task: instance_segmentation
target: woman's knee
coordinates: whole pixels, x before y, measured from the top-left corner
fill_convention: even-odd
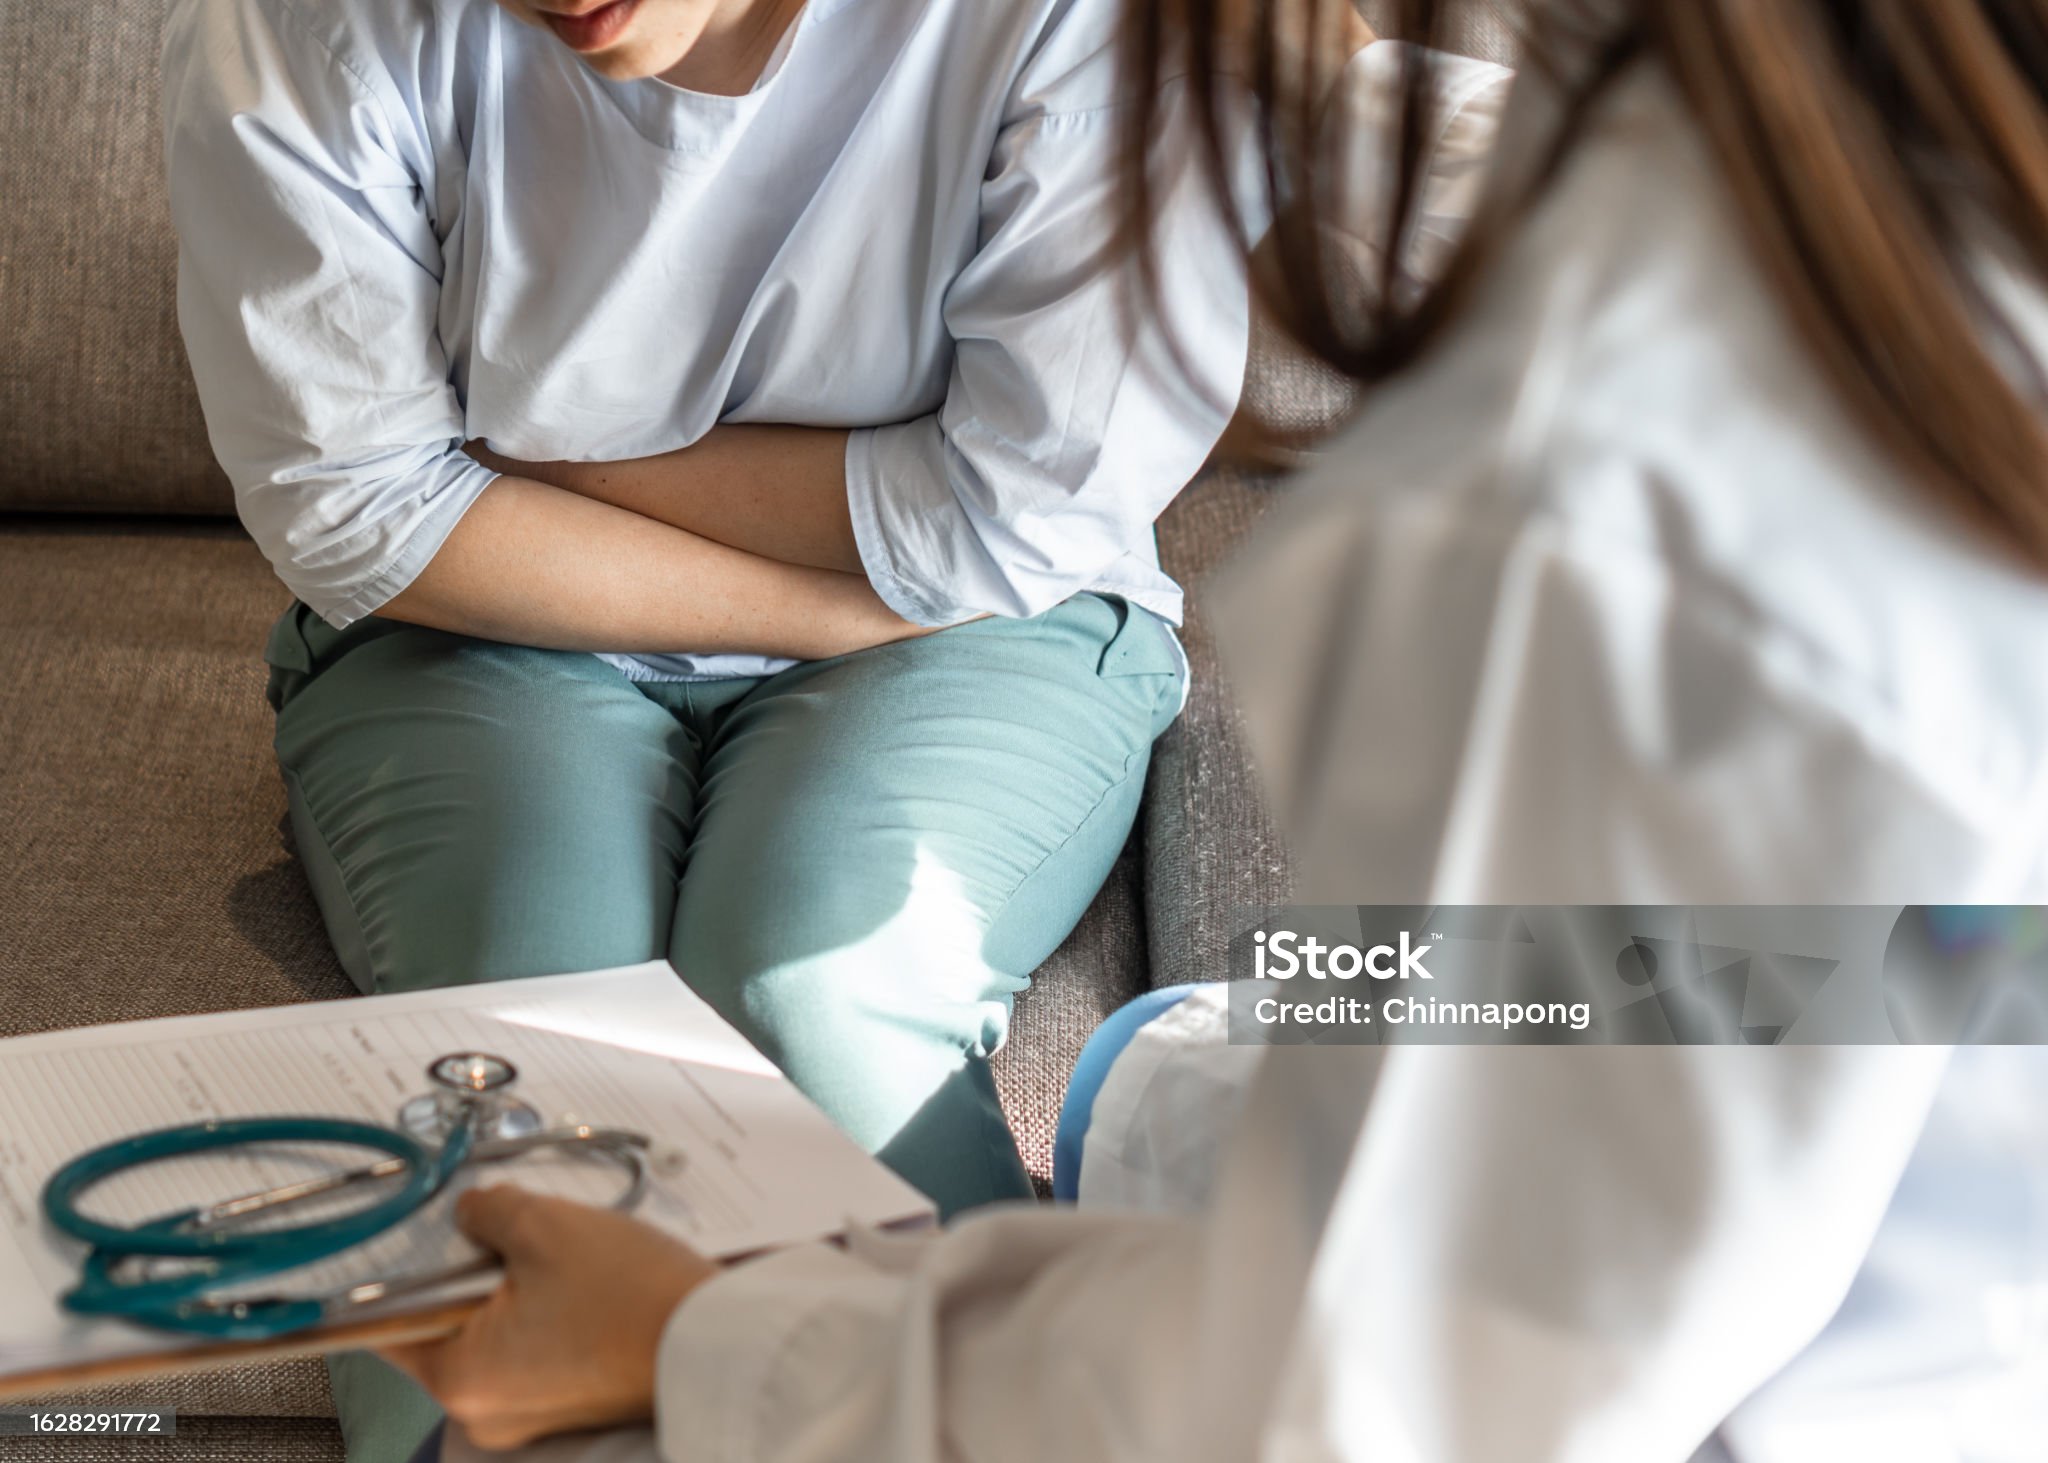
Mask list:
[[[364,990],[395,991],[603,968],[659,958],[667,950],[682,842],[617,807],[613,822],[577,831],[568,816],[546,817],[534,808],[511,820],[483,809],[400,803],[375,816],[360,813],[336,826],[311,815],[289,774],[295,841],[331,939],[349,976]],[[530,794],[509,780],[480,794],[503,814]]]
[[[879,1042],[878,1051],[901,1039],[958,1057],[984,1055],[999,1045],[1007,1029],[1010,998],[1028,983],[1028,974],[996,970],[981,957],[983,915],[972,906],[912,898],[877,919],[837,918],[830,898],[811,902],[790,886],[766,882],[764,901],[707,897],[686,878],[670,945],[670,959],[689,984],[779,1061],[802,1063],[822,1049],[843,1052],[862,1041]]]
[[[657,958],[665,950],[695,789],[696,749],[674,718],[600,663],[563,665],[508,647],[452,656],[428,641],[395,634],[358,647],[319,675],[280,715],[279,752],[301,858],[343,966],[364,989],[397,990],[582,970]]]
[[[658,918],[556,918],[550,909],[535,909],[518,896],[486,891],[439,903],[428,900],[376,911],[367,938],[372,988],[382,993],[579,972],[637,964],[663,957],[665,920]]]

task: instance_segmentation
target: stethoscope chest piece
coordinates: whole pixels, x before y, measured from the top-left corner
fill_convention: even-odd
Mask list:
[[[485,1141],[523,1140],[540,1132],[545,1125],[536,1110],[509,1094],[518,1077],[516,1066],[503,1058],[479,1051],[443,1055],[428,1066],[427,1075],[433,1087],[405,1102],[399,1110],[399,1127],[424,1142],[441,1145],[454,1128],[467,1123],[476,1138]]]

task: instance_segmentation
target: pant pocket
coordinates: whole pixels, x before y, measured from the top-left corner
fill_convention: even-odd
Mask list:
[[[1098,674],[1106,678],[1155,675],[1183,676],[1185,660],[1176,637],[1169,626],[1155,614],[1120,598],[1103,596],[1104,601],[1119,613],[1122,621],[1102,652],[1097,668]]]
[[[302,602],[294,601],[273,625],[263,653],[270,672],[266,694],[274,711],[281,711],[300,690],[343,653],[356,646],[381,637],[415,628],[400,622],[366,616],[344,629],[335,629]]]
[[[1176,634],[1164,620],[1139,606],[1118,598],[1104,596],[1104,602],[1121,614],[1121,623],[1104,649],[1097,664],[1097,675],[1151,695],[1152,736],[1161,735],[1185,707],[1188,690],[1189,664]]]
[[[280,711],[312,677],[316,664],[314,652],[308,640],[303,620],[313,614],[303,603],[294,601],[273,625],[266,642],[264,656],[269,672],[266,696],[275,713]]]

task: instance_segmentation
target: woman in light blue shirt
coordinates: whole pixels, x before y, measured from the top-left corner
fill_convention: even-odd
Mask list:
[[[297,599],[269,640],[278,745],[297,843],[342,962],[362,988],[385,990],[599,967],[665,956],[844,1125],[952,1211],[1029,1190],[986,1067],[1017,993],[1084,912],[1131,828],[1151,745],[1182,702],[1178,588],[1157,567],[1151,522],[1205,458],[1232,408],[1244,361],[1246,300],[1238,253],[1191,156],[1160,156],[1172,320],[1130,312],[1110,245],[1122,120],[1109,0],[557,0],[181,0],[165,39],[165,135],[180,254],[179,312],[212,437],[247,525]],[[427,1424],[341,1367],[336,1382],[355,1457],[395,1452]]]

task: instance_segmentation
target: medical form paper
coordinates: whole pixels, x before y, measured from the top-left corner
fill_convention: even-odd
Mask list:
[[[46,1177],[76,1154],[130,1133],[210,1118],[277,1114],[341,1116],[392,1126],[404,1101],[428,1089],[425,1067],[442,1054],[476,1049],[506,1057],[520,1072],[514,1092],[550,1125],[577,1122],[646,1132],[671,1159],[655,1166],[638,1214],[719,1259],[836,1235],[852,1227],[925,1222],[928,1201],[857,1147],[662,962],[618,970],[89,1028],[0,1041],[0,1380],[132,1357],[136,1373],[206,1345],[118,1321],[72,1317],[57,1302],[76,1276],[83,1249],[42,1222],[38,1200]],[[341,1257],[252,1286],[257,1291],[325,1294],[340,1285],[444,1264],[475,1253],[452,1227],[451,1194],[473,1183],[508,1182],[601,1204],[620,1191],[621,1171],[599,1159],[541,1156],[500,1165],[468,1166],[448,1193],[398,1229]],[[86,1195],[90,1213],[131,1223],[378,1157],[357,1149],[298,1150],[194,1156],[115,1176]],[[409,1303],[416,1310],[459,1293],[445,1290]],[[493,1276],[468,1283],[471,1296],[490,1289]]]

